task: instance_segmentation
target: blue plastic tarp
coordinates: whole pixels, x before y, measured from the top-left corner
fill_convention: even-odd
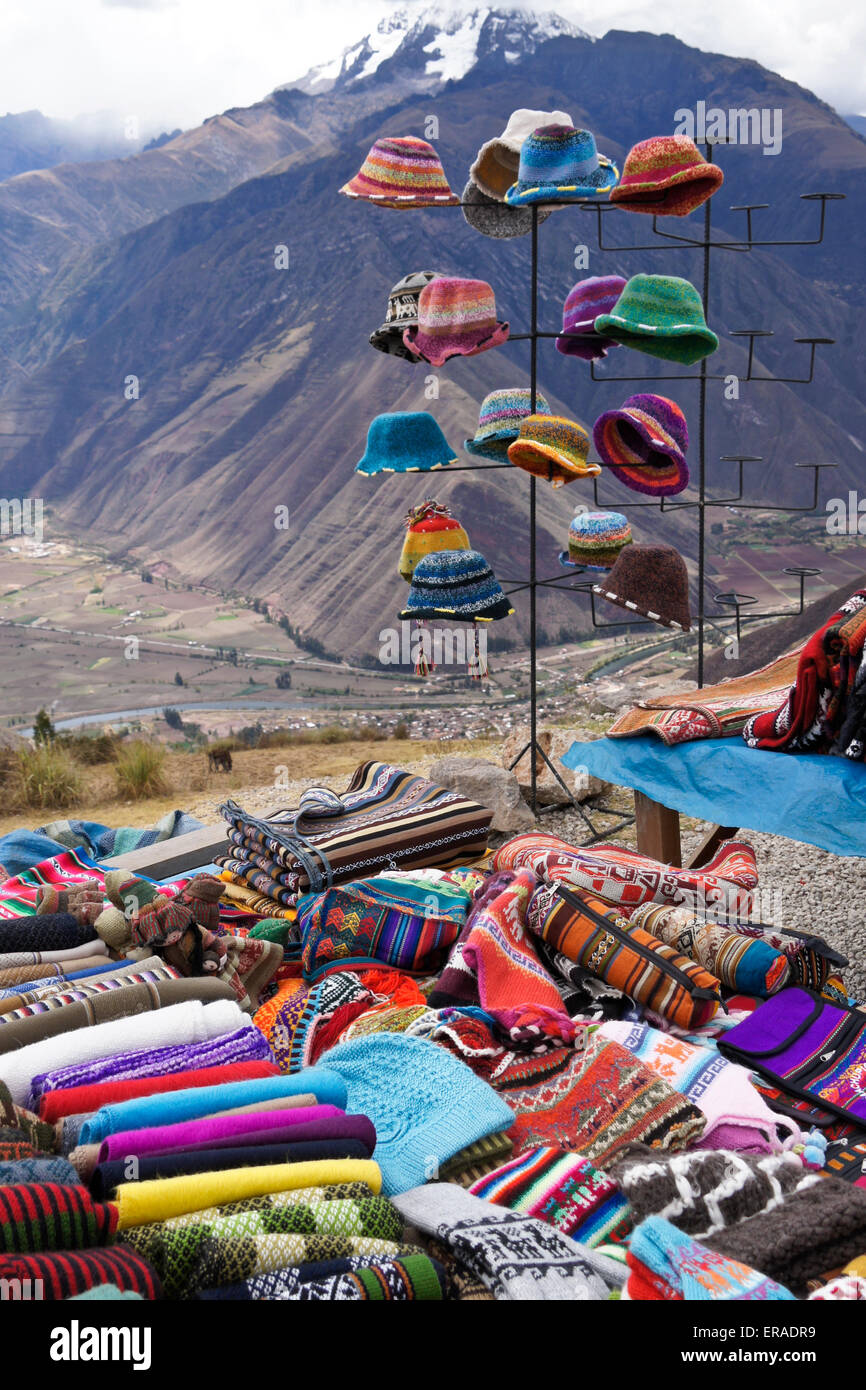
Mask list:
[[[671,809],[714,823],[765,832],[804,842],[842,856],[866,856],[866,765],[827,755],[796,755],[752,749],[739,739],[699,740],[668,748],[655,735],[574,743],[562,760],[573,772],[581,768],[612,783],[638,790]]]

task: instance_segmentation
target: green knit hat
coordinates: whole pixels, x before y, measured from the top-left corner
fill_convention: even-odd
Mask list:
[[[595,332],[624,345],[657,357],[690,365],[708,356],[718,348],[719,338],[706,325],[702,301],[697,289],[688,280],[669,276],[638,274],[628,281],[612,311],[595,319]]]

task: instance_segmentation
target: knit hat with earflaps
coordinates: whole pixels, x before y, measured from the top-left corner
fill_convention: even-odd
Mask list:
[[[568,294],[563,309],[563,334],[555,339],[556,350],[565,355],[592,361],[605,357],[610,347],[617,345],[613,339],[606,338],[596,331],[595,322],[598,317],[613,310],[627,282],[620,275],[590,277],[577,283]]]
[[[410,509],[406,519],[407,530],[399,563],[399,573],[409,583],[415,568],[419,561],[429,554],[440,550],[470,550],[468,535],[458,521],[451,516],[449,508],[431,499],[427,499],[418,506]]]
[[[545,112],[526,109],[518,109],[512,113],[502,135],[483,144],[470,170],[470,178],[482,193],[495,200],[503,202],[509,187],[513,184],[519,168],[520,152],[524,142],[535,130],[548,125],[572,126],[570,115],[562,111]]]
[[[480,407],[478,427],[474,439],[464,441],[464,448],[470,453],[502,462],[506,460],[508,447],[519,435],[521,422],[532,413],[530,389],[526,388],[492,390],[485,398]],[[536,413],[549,415],[550,407],[543,393],[536,391]]]
[[[619,185],[609,195],[610,201],[616,203],[630,211],[661,216],[687,216],[715,193],[724,181],[724,171],[704,158],[693,141],[684,135],[653,136],[635,145],[626,156]]]
[[[595,327],[597,332],[621,344],[657,357],[690,365],[708,356],[719,347],[718,337],[706,324],[701,296],[693,284],[678,277],[638,274],[628,281],[614,309],[597,317]]]
[[[407,274],[390,290],[385,322],[370,337],[370,344],[375,348],[390,355],[394,355],[417,364],[420,360],[406,348],[403,339],[403,331],[408,327],[416,326],[418,321],[418,301],[422,288],[442,272],[420,271]]]
[[[593,592],[635,615],[667,626],[690,631],[690,620],[688,574],[685,562],[673,546],[632,544],[624,549],[607,577],[593,587]]]
[[[472,550],[444,550],[431,553],[419,560],[413,572],[407,604],[399,615],[400,619],[441,619],[466,622],[499,620],[508,616],[514,611],[482,554]]]
[[[411,352],[435,366],[440,366],[454,356],[473,356],[502,344],[509,337],[509,323],[497,321],[494,291],[486,281],[443,276],[433,280],[420,293],[418,307],[418,326],[404,330],[404,342]]]
[[[632,543],[631,527],[624,514],[612,511],[583,511],[577,513],[570,524],[568,551],[559,552],[559,560],[563,565],[589,569],[610,570],[624,547]]]
[[[464,1063],[433,1042],[396,1033],[381,1033],[340,1044],[319,1059],[319,1065],[346,1082],[348,1112],[366,1115],[374,1125],[377,1138],[375,1156],[382,1172],[382,1192],[390,1196],[427,1182],[443,1163],[471,1143],[511,1126],[514,1116],[504,1101]]]
[[[460,199],[451,191],[438,155],[432,145],[422,139],[414,137],[383,137],[374,143],[359,172],[338,190],[347,196],[394,209],[405,209],[459,205]]]
[[[537,129],[527,138],[521,149],[517,181],[507,190],[505,201],[511,206],[523,206],[545,201],[574,201],[609,192],[617,182],[618,170],[611,160],[598,154],[594,133],[569,126],[549,125]]]
[[[357,472],[367,475],[389,472],[431,471],[456,462],[456,456],[449,446],[436,420],[427,412],[399,412],[376,416],[369,426],[365,454],[355,467]]]
[[[511,239],[525,235],[531,231],[533,220],[531,210],[510,207],[502,201],[489,197],[470,180],[463,190],[462,201],[464,218],[472,228],[489,237],[499,239]],[[538,214],[539,224],[551,216],[553,209],[543,209]]]
[[[686,418],[679,406],[668,398],[646,393],[630,396],[619,409],[605,412],[597,418],[593,428],[593,439],[601,461],[617,478],[634,491],[658,497],[678,494],[688,485],[689,475],[685,454],[689,440]]]
[[[580,478],[598,476],[601,471],[599,464],[588,461],[589,438],[585,430],[577,423],[558,416],[535,414],[526,417],[521,423],[518,438],[508,447],[508,457],[511,463],[534,475],[547,479],[557,488]]]

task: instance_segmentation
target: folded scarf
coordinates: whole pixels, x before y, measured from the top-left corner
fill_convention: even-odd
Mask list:
[[[202,1289],[230,1285],[284,1268],[357,1255],[364,1255],[386,1258],[421,1252],[419,1246],[361,1236],[333,1236],[314,1234],[265,1234],[241,1238],[221,1237],[205,1241],[199,1249],[195,1265],[188,1275],[185,1287],[187,1297]]]
[[[0,1016],[0,1024],[10,1027],[20,1020],[39,1018],[75,1003],[82,1003],[101,1010],[108,1008],[113,1016],[125,1016],[131,1012],[141,1012],[129,1006],[133,992],[145,989],[158,991],[159,987],[178,978],[176,973],[171,967],[158,963],[144,968],[132,965],[128,973],[118,972],[101,979],[88,978],[78,982],[68,982],[19,995],[17,1001],[3,1001],[15,1007]],[[103,1013],[99,1012],[97,1021],[103,1021]]]
[[[117,1224],[117,1210],[112,1206],[95,1202],[80,1184],[66,1185],[45,1182],[0,1187],[0,1254],[33,1253],[42,1251],[88,1249],[93,1246],[111,1244]]]
[[[632,1235],[627,1258],[630,1273],[625,1296],[631,1300],[722,1301],[794,1301],[794,1295],[765,1274],[735,1259],[727,1257],[689,1237],[658,1215],[644,1220]]]
[[[108,948],[100,938],[83,942],[77,946],[54,951],[29,950],[0,954],[0,970],[29,965],[58,964],[63,968],[75,969],[77,960],[94,957],[108,957]]]
[[[4,1153],[0,1143],[0,1158],[8,1159],[20,1157],[30,1157],[34,1151],[53,1151],[55,1146],[53,1128],[21,1105],[16,1103],[11,1090],[4,1080],[0,1079],[0,1134],[4,1133],[8,1136],[6,1142],[11,1145],[15,1143],[14,1135],[20,1136],[18,1142],[28,1145],[32,1152],[19,1154]]]
[[[324,1262],[283,1269],[220,1288],[201,1291],[197,1296],[200,1300],[227,1301],[441,1301],[445,1296],[447,1276],[442,1266],[425,1254],[417,1253],[391,1259],[374,1256]]]
[[[71,913],[62,913],[50,915],[10,917],[0,921],[0,954],[24,951],[50,951],[67,950],[98,938],[92,925],[80,923]]]
[[[306,1165],[328,1160],[370,1159],[373,1148],[367,1141],[356,1138],[344,1138],[252,1145],[147,1156],[133,1160],[129,1158],[98,1164],[91,1179],[91,1190],[97,1198],[104,1199],[129,1180],[132,1162],[139,1182],[216,1172],[238,1168],[271,1167],[289,1164]]]
[[[127,1051],[55,1069],[33,1077],[32,1093],[34,1104],[42,1094],[59,1089],[173,1074],[260,1059],[272,1063],[273,1057],[266,1041],[250,1019],[242,1016],[240,1026],[233,1031],[201,1041]]]
[[[375,1146],[375,1132],[365,1116],[346,1116],[343,1111],[330,1105],[308,1107],[197,1120],[170,1126],[161,1126],[113,1134],[101,1143],[99,1162],[112,1161],[129,1155],[166,1154],[208,1148],[238,1147],[248,1144],[301,1142],[309,1138],[361,1138]]]
[[[119,1213],[118,1228],[123,1229],[249,1198],[291,1190],[350,1183],[364,1183],[373,1196],[381,1192],[381,1172],[377,1163],[369,1160],[335,1160],[241,1168],[159,1180],[127,1182],[118,1187],[115,1198]]]
[[[120,1244],[107,1249],[97,1248],[85,1250],[23,1255],[0,1255],[0,1281],[16,1281],[33,1290],[34,1300],[64,1300],[82,1293],[100,1284],[111,1283],[124,1292],[132,1291],[151,1301],[162,1296],[158,1278],[147,1260],[124,1245]]]
[[[92,1113],[103,1107],[146,1096],[264,1078],[279,1074],[275,1064],[259,1060],[180,1072],[163,1076],[145,1077],[51,1091],[43,1095],[38,1105],[39,1117],[52,1124],[68,1115]]]
[[[192,1000],[132,1017],[80,1028],[24,1046],[3,1056],[0,1068],[14,1100],[23,1105],[29,1094],[32,1077],[57,1067],[147,1046],[201,1042],[210,1037],[236,1030],[243,1016],[235,1002],[222,999],[208,1005]],[[4,1040],[15,1027],[26,1028],[29,1024],[41,1020],[28,1020],[27,1023],[0,1030]],[[69,1012],[86,1011],[86,1005],[77,1005],[69,1007]],[[176,981],[173,986],[198,982]]]
[[[58,1156],[38,1156],[10,1161],[0,1161],[0,1185],[25,1183],[58,1183],[67,1185],[80,1183],[81,1179],[76,1169],[68,1159]]]
[[[363,1240],[396,1245],[402,1239],[404,1220],[387,1199],[373,1196],[360,1202],[323,1200],[313,1204],[299,1203],[229,1214],[219,1213],[208,1221],[198,1214],[124,1231],[124,1240],[152,1263],[162,1282],[166,1298],[186,1298],[202,1286],[203,1272],[215,1242],[230,1243],[238,1250],[242,1242],[259,1242],[266,1236],[293,1236],[306,1244],[270,1252],[288,1264],[326,1257],[321,1247],[317,1250],[314,1238],[346,1242],[346,1253],[362,1253],[360,1247],[350,1250],[349,1243]]]
[[[596,1167],[587,1158],[552,1145],[528,1150],[479,1179],[469,1189],[472,1194],[482,1199],[543,1221],[585,1246],[592,1248],[626,1240],[633,1224],[628,1203],[614,1178]]]
[[[110,1134],[128,1130],[181,1123],[242,1105],[283,1096],[292,1096],[302,1092],[315,1094],[318,1104],[331,1104],[342,1110],[346,1108],[347,1091],[345,1083],[331,1072],[316,1066],[294,1076],[279,1076],[221,1086],[198,1088],[142,1098],[104,1107],[88,1120],[81,1132],[80,1139],[83,1144],[105,1139]]]

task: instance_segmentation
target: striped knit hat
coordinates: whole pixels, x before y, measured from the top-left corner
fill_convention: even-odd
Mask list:
[[[613,339],[607,339],[595,331],[595,320],[600,315],[612,311],[626,284],[626,279],[617,275],[598,277],[590,277],[577,283],[568,294],[563,309],[563,336],[556,338],[556,348],[560,353],[590,360],[604,358],[609,348],[616,345]]]
[[[713,195],[723,182],[724,174],[720,168],[704,159],[694,142],[685,135],[654,136],[635,145],[627,154],[620,183],[610,194],[610,200],[634,212],[667,216],[683,216],[689,214]]]
[[[508,445],[518,437],[521,421],[532,413],[530,390],[526,388],[497,389],[486,396],[480,407],[478,427],[474,438],[465,440],[464,447],[468,452],[499,461],[506,461]],[[550,408],[545,396],[536,391],[536,413],[550,415]]]
[[[506,191],[505,200],[508,204],[518,206],[546,201],[573,201],[609,192],[617,182],[618,170],[611,160],[598,154],[594,135],[590,132],[563,125],[549,125],[536,129],[526,140],[521,149],[517,181]]]
[[[560,552],[560,563],[581,568],[610,570],[624,546],[632,543],[631,529],[625,514],[613,511],[581,511],[576,514],[569,527],[569,544],[567,552]]]
[[[454,621],[494,621],[506,617],[514,611],[484,557],[474,550],[446,550],[429,554],[420,560],[414,570],[406,606],[399,615],[400,619],[448,619]]]
[[[638,274],[628,281],[614,309],[596,318],[596,331],[624,345],[657,357],[691,365],[710,355],[719,345],[718,337],[707,327],[700,294],[690,282],[678,277]]]
[[[418,307],[418,326],[404,330],[404,343],[415,355],[436,366],[440,366],[454,356],[472,356],[495,347],[506,341],[509,335],[509,323],[497,321],[494,291],[486,281],[439,276],[421,290]]]
[[[447,466],[457,461],[436,420],[427,412],[399,412],[376,416],[369,426],[365,454],[355,467],[357,472],[367,475],[389,472],[429,471]]]
[[[403,343],[403,332],[405,328],[418,325],[418,300],[423,287],[438,275],[436,271],[409,272],[390,291],[385,321],[370,337],[370,344],[378,350],[416,363],[420,360]]]
[[[473,1184],[469,1191],[482,1199],[541,1220],[589,1248],[625,1240],[632,1226],[628,1203],[614,1180],[581,1155],[552,1146],[530,1148]]]
[[[525,140],[536,130],[547,125],[572,126],[570,115],[562,111],[545,112],[527,109],[518,109],[511,114],[505,130],[501,136],[482,145],[470,171],[470,178],[477,187],[490,198],[502,202],[519,169],[520,152]]]
[[[410,509],[406,519],[407,530],[399,563],[399,573],[409,583],[416,566],[425,555],[442,550],[470,550],[470,544],[467,534],[459,522],[451,516],[449,508],[431,499],[427,499],[418,506]]]
[[[622,551],[609,575],[593,587],[593,592],[628,611],[662,625],[689,631],[690,623],[688,573],[682,556],[670,545],[647,545],[631,544]]]
[[[588,461],[589,439],[587,433],[579,424],[561,417],[536,413],[525,418],[521,423],[518,437],[508,448],[508,458],[511,463],[534,475],[548,479],[554,487],[560,487],[579,478],[599,476],[601,470],[599,464]]]
[[[358,174],[340,188],[342,194],[390,208],[407,209],[423,207],[459,205],[460,200],[450,189],[440,159],[432,145],[422,139],[414,137],[384,137],[374,143]]]
[[[635,491],[654,496],[665,496],[679,494],[688,485],[689,473],[685,455],[689,440],[687,425],[683,412],[673,400],[653,394],[638,394],[628,398],[620,409],[605,412],[598,417],[593,428],[594,443],[603,464],[628,487]]]

